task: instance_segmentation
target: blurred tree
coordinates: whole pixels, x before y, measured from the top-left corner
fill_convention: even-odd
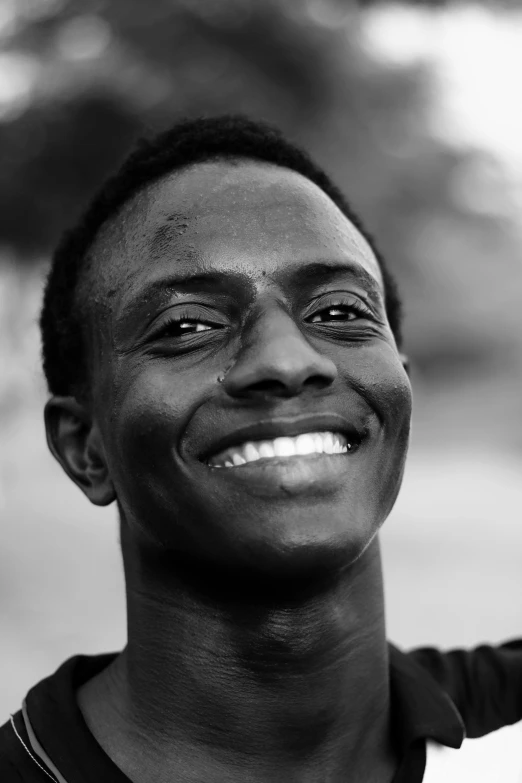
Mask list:
[[[72,98],[66,102],[57,100],[51,106],[38,104],[11,122],[0,124],[0,146],[4,151],[4,158],[0,173],[0,191],[3,207],[0,213],[0,235],[3,242],[15,247],[23,258],[38,256],[53,246],[64,227],[73,220],[89,193],[94,191],[108,171],[119,161],[137,133],[139,126],[139,118],[116,96],[93,91]]]
[[[387,175],[389,153],[381,142],[387,128],[400,137],[415,118],[414,107],[419,98],[418,78],[404,72],[389,72],[368,68],[356,43],[359,24],[358,12],[351,3],[310,1],[294,7],[276,0],[225,0],[217,5],[193,0],[157,0],[149,5],[136,0],[47,2],[47,13],[20,15],[8,51],[21,52],[39,62],[39,74],[26,107],[0,124],[0,141],[7,164],[0,177],[0,195],[8,206],[0,220],[0,234],[4,242],[14,245],[26,258],[47,252],[109,170],[117,165],[139,133],[162,128],[180,116],[240,111],[274,121],[332,168],[342,170],[356,201],[366,206],[372,203]]]

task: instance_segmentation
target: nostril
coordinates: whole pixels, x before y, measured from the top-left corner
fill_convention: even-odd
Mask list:
[[[303,386],[308,387],[323,389],[331,385],[332,381],[333,380],[321,374],[317,374],[308,378],[304,381]]]
[[[250,384],[247,390],[248,392],[271,393],[281,394],[288,393],[288,388],[286,384],[275,379],[269,379]]]
[[[324,389],[330,385],[331,381],[323,375],[318,374],[309,377],[304,380],[296,381],[295,383],[282,381],[275,378],[270,378],[251,383],[245,386],[243,390],[243,394],[253,394],[281,396],[292,396],[304,389]]]

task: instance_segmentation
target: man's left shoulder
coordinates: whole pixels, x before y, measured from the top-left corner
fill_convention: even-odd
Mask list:
[[[517,737],[515,724],[522,722],[522,639],[515,639],[499,645],[483,644],[472,649],[455,649],[444,651],[428,647],[411,650],[407,654],[430,673],[455,704],[464,722],[467,741],[496,734],[496,739],[491,738],[490,742],[507,742]],[[522,748],[522,732],[521,728],[519,742]],[[513,731],[506,729],[513,726]],[[504,729],[504,733],[497,733]]]

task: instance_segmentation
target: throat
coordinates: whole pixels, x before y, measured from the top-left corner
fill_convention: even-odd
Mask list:
[[[395,761],[390,732],[388,653],[385,632],[379,552],[372,544],[346,578],[329,591],[285,604],[208,606],[191,593],[164,596],[152,590],[132,590],[128,597],[129,645],[110,667],[84,686],[78,700],[87,722],[100,745],[132,781],[164,780],[249,781],[287,780],[342,781],[347,779],[384,782]]]

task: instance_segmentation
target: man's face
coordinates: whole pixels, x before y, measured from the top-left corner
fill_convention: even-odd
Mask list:
[[[111,304],[98,324],[94,356],[94,408],[119,505],[132,535],[146,544],[211,567],[287,574],[337,569],[355,561],[369,544],[390,511],[400,487],[408,443],[411,408],[411,388],[385,314],[382,278],[375,256],[359,232],[319,188],[293,171],[249,161],[204,163],[161,179],[133,199],[103,232],[94,249],[97,283]],[[291,456],[296,448],[315,452]],[[341,453],[316,453],[318,448]]]

